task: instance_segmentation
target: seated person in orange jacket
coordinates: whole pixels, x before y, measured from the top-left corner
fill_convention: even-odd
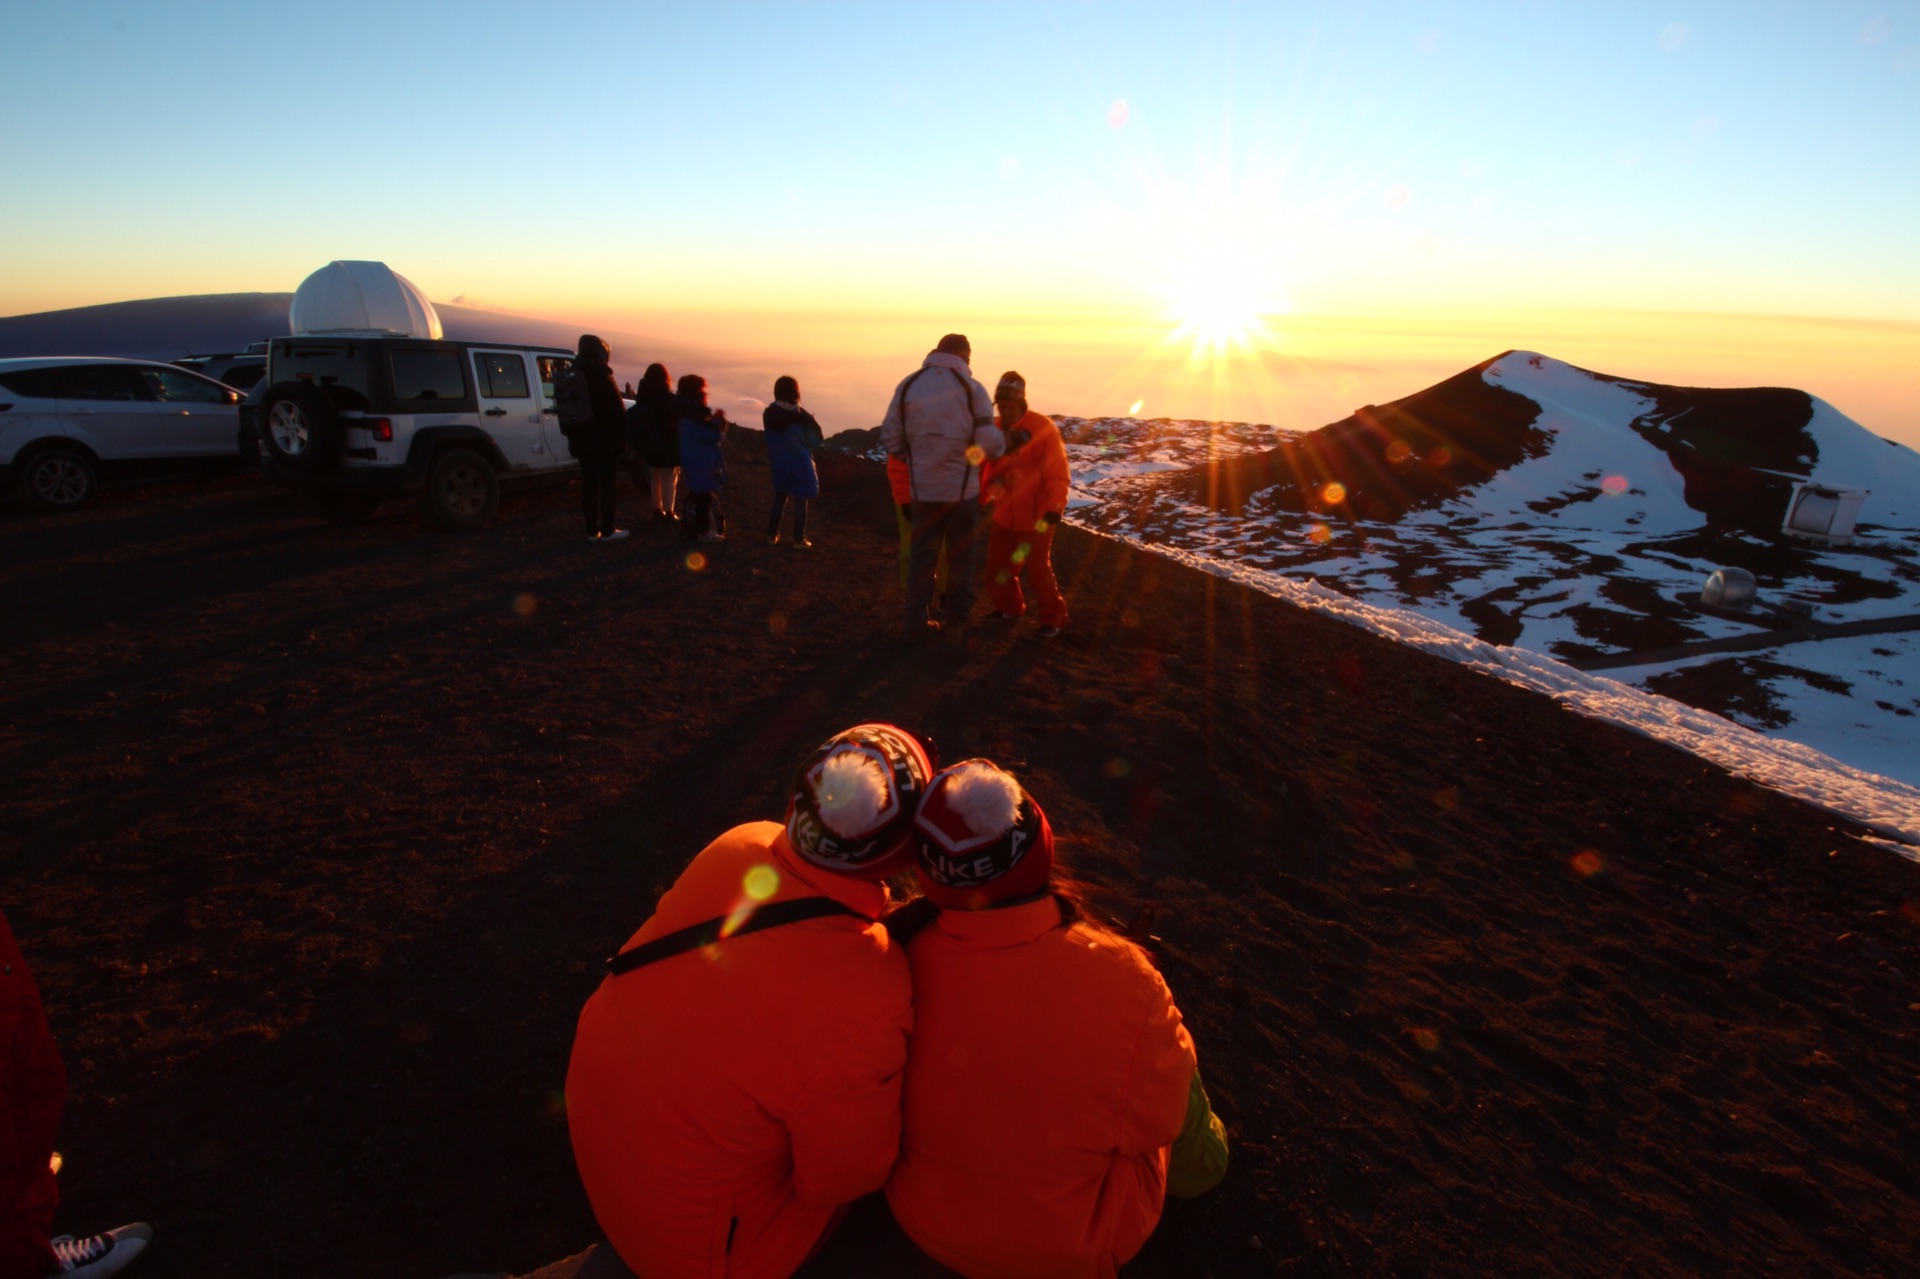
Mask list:
[[[1027,610],[1019,581],[1024,570],[1034,598],[1043,636],[1055,636],[1068,620],[1067,604],[1057,584],[1051,564],[1051,543],[1067,503],[1070,477],[1067,456],[1059,429],[1050,419],[1028,408],[1024,378],[1011,370],[1001,377],[994,393],[999,423],[1007,441],[1005,454],[984,464],[985,491],[991,504],[986,573],[992,620],[1016,619]]]
[[[1226,1137],[1200,1083],[1192,1042],[1164,981],[1140,947],[1088,921],[1052,881],[1053,837],[1043,811],[1012,777],[985,760],[968,760],[936,774],[919,809],[920,879],[936,916],[905,943],[913,975],[915,1008],[903,1101],[903,1147],[886,1192],[897,1222],[922,1250],[966,1276],[1068,1279],[1111,1276],[1141,1248],[1160,1218],[1164,1193],[1197,1196],[1225,1176]]]
[[[898,1152],[900,1083],[912,1015],[908,963],[877,919],[888,902],[883,879],[912,859],[912,813],[933,768],[922,746],[900,728],[869,724],[846,730],[815,751],[796,777],[786,823],[752,822],[726,832],[696,856],[625,948],[581,1014],[566,1083],[567,1116],[578,1169],[597,1219],[617,1254],[642,1279],[725,1274],[737,1279],[779,1279],[790,1274],[822,1243],[851,1201],[882,1187]],[[814,915],[767,926],[796,910]]]

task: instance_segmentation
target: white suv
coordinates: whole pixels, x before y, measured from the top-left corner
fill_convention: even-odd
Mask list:
[[[574,353],[557,348],[391,336],[331,334],[274,338],[269,344],[258,430],[269,476],[308,495],[324,516],[339,523],[363,519],[385,498],[418,493],[425,513],[444,527],[463,530],[487,521],[497,507],[502,482],[548,477],[577,468],[560,431],[553,400],[555,375],[571,366]]]
[[[233,465],[240,393],[200,374],[159,362],[85,357],[0,359],[0,495],[18,488],[32,504],[53,511],[75,510],[90,501],[103,481],[149,473]]]

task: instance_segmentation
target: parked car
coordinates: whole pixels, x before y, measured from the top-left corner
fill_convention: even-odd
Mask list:
[[[558,348],[368,335],[317,334],[271,340],[257,427],[269,477],[300,492],[326,517],[339,523],[364,519],[389,497],[417,495],[427,516],[450,530],[482,524],[495,513],[502,485],[554,477],[578,468],[560,432],[553,400],[555,375],[572,365],[573,352]]]
[[[245,352],[216,354],[183,358],[171,362],[177,367],[185,368],[212,378],[242,392],[250,391],[265,376],[267,342],[252,343]]]
[[[149,474],[232,465],[240,392],[200,374],[160,362],[90,357],[45,357],[0,360],[0,495],[18,489],[29,502],[49,511],[75,510],[91,500],[102,483]]]

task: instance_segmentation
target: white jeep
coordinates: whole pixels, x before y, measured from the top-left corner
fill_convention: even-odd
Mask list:
[[[334,262],[302,283],[291,308],[292,335],[270,341],[257,427],[268,476],[305,494],[323,516],[340,523],[364,519],[388,497],[417,494],[427,515],[448,529],[470,529],[493,516],[503,483],[546,478],[578,468],[561,433],[554,403],[554,379],[574,358],[562,348],[444,340],[437,315],[417,288],[379,263]]]

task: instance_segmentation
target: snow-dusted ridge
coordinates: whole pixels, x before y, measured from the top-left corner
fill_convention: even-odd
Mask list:
[[[1703,640],[1768,639],[1793,625],[1782,614],[1716,615],[1692,606],[1710,572],[1727,566],[1752,570],[1768,603],[1798,602],[1820,624],[1920,616],[1920,454],[1881,439],[1821,401],[1797,391],[1683,389],[1592,373],[1536,353],[1516,350],[1390,405],[1372,406],[1314,433],[1294,433],[1257,425],[1058,417],[1073,467],[1073,521],[1452,657],[1698,753],[1738,772],[1906,838],[1920,832],[1920,629],[1672,659],[1670,649]],[[1793,477],[1872,490],[1853,545],[1818,547],[1778,534]],[[1567,665],[1617,654],[1670,654],[1595,678]]]
[[[1549,697],[1580,714],[1605,721],[1696,754],[1740,776],[1834,812],[1898,842],[1901,855],[1920,862],[1920,787],[1860,770],[1801,744],[1761,734],[1713,713],[1600,676],[1577,671],[1549,657],[1523,649],[1492,645],[1415,612],[1372,605],[1318,584],[1168,546],[1112,534],[1101,534],[1141,550],[1161,555],[1341,621]]]

